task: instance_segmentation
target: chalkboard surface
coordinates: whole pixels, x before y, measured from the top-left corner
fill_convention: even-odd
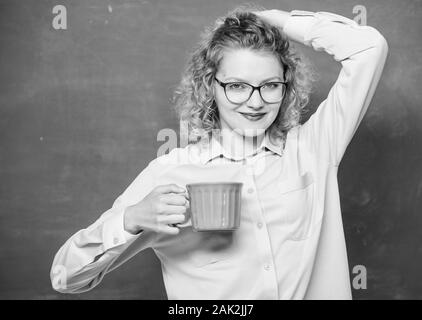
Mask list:
[[[49,273],[54,254],[73,233],[89,225],[111,206],[114,200],[157,153],[157,149],[164,142],[157,141],[157,134],[163,127],[178,130],[178,122],[169,100],[178,82],[189,51],[199,39],[199,31],[242,2],[222,0],[132,1],[53,1],[3,1],[0,7],[0,299],[130,299],[166,299],[160,264],[152,251],[143,252],[109,275],[93,291],[78,295],[61,295],[51,288]],[[421,31],[422,5],[420,1],[393,1],[375,0],[356,3],[344,0],[316,1],[290,0],[286,1],[256,1],[267,8],[334,12],[353,19],[357,15],[353,10],[356,5],[364,5],[367,13],[366,24],[376,27],[388,40],[390,51],[384,73],[370,108],[343,158],[339,173],[340,192],[351,274],[355,265],[366,266],[368,274],[367,290],[352,290],[355,299],[383,299],[422,298],[422,154]],[[320,76],[311,100],[311,114],[324,98],[337,76],[340,67],[328,55],[298,47],[313,63]],[[59,3],[67,8],[67,29],[56,30],[52,23],[55,16],[52,10]]]

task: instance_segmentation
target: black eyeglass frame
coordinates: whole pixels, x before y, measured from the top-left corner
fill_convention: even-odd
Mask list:
[[[255,90],[259,90],[258,91],[262,100],[266,103],[271,104],[278,103],[282,101],[283,101],[285,95],[286,89],[288,82],[278,81],[270,81],[265,83],[260,86],[254,86],[248,83],[239,81],[229,82],[225,83],[214,77],[214,78],[218,84],[222,87],[223,87],[225,95],[228,101],[229,101],[234,104],[241,104],[249,100],[253,94]],[[229,99],[226,92],[226,86],[230,84],[235,84],[233,83],[238,83],[247,85],[253,89],[250,94],[248,98],[244,101],[242,102],[234,102]],[[284,85],[283,92],[283,94],[280,100],[281,101],[272,102],[268,102],[262,97],[261,90],[262,87],[269,84],[273,84],[274,83],[280,83]]]

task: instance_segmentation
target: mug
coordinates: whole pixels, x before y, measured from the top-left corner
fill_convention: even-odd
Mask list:
[[[192,226],[194,231],[233,231],[239,228],[240,224],[241,208],[241,191],[244,183],[224,182],[205,183],[193,183],[185,185],[189,195]]]

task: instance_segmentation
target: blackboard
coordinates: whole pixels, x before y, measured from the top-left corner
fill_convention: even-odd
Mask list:
[[[0,4],[0,209],[0,299],[130,299],[166,299],[159,261],[151,251],[143,252],[109,275],[93,291],[78,295],[62,295],[52,290],[49,276],[52,260],[57,250],[73,233],[87,226],[112,205],[114,200],[157,153],[162,142],[157,141],[157,134],[163,128],[179,129],[178,119],[172,111],[170,99],[178,82],[189,51],[199,39],[199,31],[242,2],[217,0],[137,1],[23,1],[2,0]],[[422,217],[422,156],[421,59],[422,45],[420,40],[422,9],[420,1],[391,1],[375,0],[356,3],[348,1],[290,1],[256,1],[269,9],[324,11],[334,12],[354,19],[353,7],[364,4],[367,12],[367,24],[376,27],[388,40],[390,52],[383,76],[368,112],[344,156],[339,173],[339,183],[350,270],[356,265],[364,265],[369,273],[367,290],[352,290],[355,299],[422,298]],[[314,65],[320,77],[311,99],[309,115],[324,98],[339,73],[339,65],[325,54],[299,47]],[[53,7],[59,4],[67,8],[67,29],[56,30],[53,26]]]

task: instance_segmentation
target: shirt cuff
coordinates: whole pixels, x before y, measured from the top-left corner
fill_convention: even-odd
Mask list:
[[[124,229],[124,213],[126,208],[118,208],[109,218],[104,221],[103,226],[103,231],[102,236],[103,238],[104,250],[108,250],[115,247],[125,244],[137,238],[142,232],[135,235],[128,232]]]

